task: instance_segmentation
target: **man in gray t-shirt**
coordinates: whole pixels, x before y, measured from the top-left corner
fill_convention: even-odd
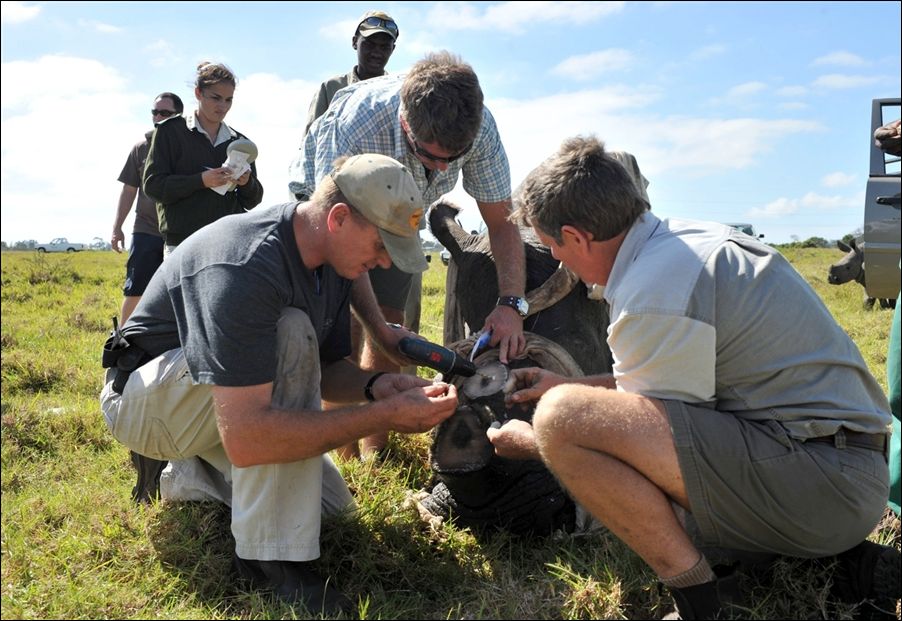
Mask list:
[[[521,186],[513,221],[531,225],[552,253],[609,303],[611,322],[606,334],[614,359],[613,375],[568,379],[540,369],[515,370],[511,402],[538,401],[532,423],[513,420],[487,434],[500,456],[542,459],[576,501],[645,560],[671,592],[682,618],[718,618],[739,600],[736,570],[711,564],[702,549],[715,548],[814,558],[842,553],[839,572],[851,577],[856,600],[898,595],[899,552],[864,541],[881,518],[888,494],[886,451],[890,408],[856,347],[811,288],[777,251],[728,226],[711,223],[660,219],[648,210],[624,168],[593,138],[573,138],[529,175]]]
[[[134,204],[135,216],[130,250],[126,268],[126,278],[120,320],[124,323],[136,306],[150,279],[163,260],[163,243],[159,228],[155,202],[144,193],[142,186],[143,171],[153,131],[149,131],[144,140],[134,145],[118,178],[123,185],[119,199],[110,242],[112,249],[118,253],[122,252],[124,241],[123,224]],[[156,97],[151,111],[154,124],[183,112],[183,103],[175,93],[165,92]]]
[[[273,590],[280,598],[331,614],[350,610],[350,601],[312,570],[309,561],[318,558],[321,514],[338,512],[354,504],[349,491],[327,452],[370,433],[392,430],[407,433],[426,431],[452,414],[457,404],[455,387],[407,375],[365,372],[345,357],[349,354],[349,294],[352,280],[376,266],[415,271],[426,269],[416,227],[423,210],[421,195],[406,167],[386,156],[367,154],[337,160],[335,170],[308,200],[221,218],[180,244],[154,276],[140,304],[104,356],[119,353],[100,398],[103,412],[113,436],[138,454],[157,460],[182,460],[196,456],[211,477],[194,499],[221,499],[231,505],[236,569],[253,587]],[[345,406],[323,415],[319,410],[323,399]]]

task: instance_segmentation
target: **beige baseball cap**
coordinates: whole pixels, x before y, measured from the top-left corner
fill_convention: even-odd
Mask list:
[[[424,212],[422,195],[408,169],[395,159],[381,154],[363,154],[349,157],[338,170],[332,170],[331,177],[352,206],[377,228],[394,265],[408,273],[424,272],[428,267],[419,235],[419,224]]]

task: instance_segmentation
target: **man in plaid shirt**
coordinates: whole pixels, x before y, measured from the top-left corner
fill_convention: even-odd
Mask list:
[[[414,65],[407,75],[378,77],[352,84],[338,92],[326,112],[311,125],[298,158],[291,164],[289,190],[297,199],[306,200],[339,156],[379,152],[406,164],[428,204],[452,190],[462,174],[464,190],[474,198],[488,230],[499,282],[499,303],[487,317],[483,329],[492,331],[491,344],[500,347],[500,358],[504,363],[522,353],[525,347],[522,324],[525,313],[525,261],[522,241],[517,227],[509,222],[511,185],[508,161],[494,119],[483,103],[483,95],[473,68],[448,52],[432,53]],[[352,294],[355,311],[371,317],[374,310],[373,293],[386,320],[401,324],[413,277],[396,269],[370,271],[369,278],[358,278]],[[360,364],[375,370],[397,370],[394,362],[368,345]],[[373,335],[386,351],[391,348],[398,334]],[[420,292],[415,282],[412,290]]]

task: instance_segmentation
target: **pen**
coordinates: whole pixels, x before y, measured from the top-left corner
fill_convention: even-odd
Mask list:
[[[473,361],[479,350],[485,347],[488,343],[491,338],[492,334],[492,329],[487,330],[489,331],[484,331],[478,338],[471,352],[469,359],[471,361]]]

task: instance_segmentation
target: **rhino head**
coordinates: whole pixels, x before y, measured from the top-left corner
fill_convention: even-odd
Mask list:
[[[843,284],[854,280],[864,285],[865,281],[864,262],[863,252],[858,247],[854,239],[848,245],[841,240],[837,240],[837,247],[842,251],[846,253],[844,257],[829,267],[828,278],[829,283],[835,285]]]

